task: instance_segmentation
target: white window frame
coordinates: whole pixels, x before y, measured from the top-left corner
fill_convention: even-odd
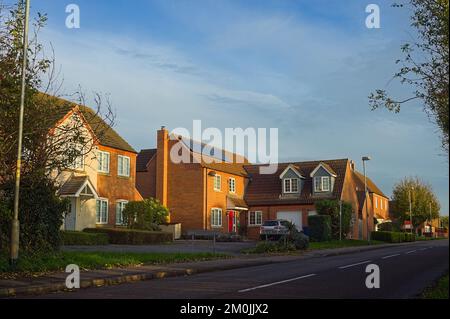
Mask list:
[[[284,179],[283,180],[283,192],[286,193],[298,193],[299,191],[299,186],[298,188],[299,180],[300,179],[294,178],[286,178]],[[293,187],[295,181],[296,189],[294,192]],[[289,187],[288,188],[285,186],[289,185]]]
[[[214,228],[218,228],[222,227],[222,220],[223,218],[222,213],[222,209],[220,208],[212,208],[211,211],[211,227]],[[219,214],[219,219],[215,218],[215,213]]]
[[[262,224],[262,211],[249,211],[248,222],[248,226],[250,227],[257,226],[261,226]],[[252,224],[252,214],[254,214],[254,221]],[[259,221],[257,220],[259,219]],[[259,218],[258,217],[259,215]]]
[[[317,176],[313,178],[314,190],[314,192],[330,192],[331,190],[331,177],[329,176]],[[328,186],[326,189],[324,186],[324,180],[328,180]]]
[[[98,198],[96,202],[96,224],[108,224],[109,214],[108,209],[109,211],[109,202],[107,198]],[[102,217],[102,204],[105,203],[106,207],[106,220],[103,220]],[[98,217],[97,206],[100,201],[100,219],[98,219]]]
[[[216,174],[215,176],[214,174],[213,184],[214,184],[213,186],[215,191],[221,191],[221,183],[222,185],[221,175]]]
[[[109,173],[110,171],[110,153],[105,151],[98,151],[98,172],[105,173]],[[104,170],[103,165],[104,167],[103,162],[105,158],[106,156],[107,161],[105,166],[107,167]]]
[[[229,177],[229,192],[232,193],[236,193],[236,179],[231,177],[230,179]]]
[[[117,168],[118,172],[118,176],[127,177],[131,176],[130,175],[130,166],[131,164],[130,157],[122,155],[118,155],[118,163]],[[128,164],[127,169],[124,173],[124,168],[123,166],[125,162],[124,160],[127,160]],[[122,167],[122,171],[121,169]]]
[[[116,203],[116,222],[115,220],[116,225],[124,225],[123,220],[123,210],[128,202],[127,200],[117,200]],[[122,217],[119,220],[118,216]],[[121,207],[122,206],[124,207]],[[121,222],[118,222],[119,221]]]

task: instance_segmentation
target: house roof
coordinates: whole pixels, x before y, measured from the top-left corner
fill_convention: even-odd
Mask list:
[[[336,173],[329,165],[323,162],[320,162],[316,167],[310,174],[310,177],[313,177],[314,175],[320,167],[322,167],[331,175],[335,177],[336,177],[337,174]]]
[[[336,160],[313,161],[283,163],[279,163],[277,171],[273,174],[259,174],[259,168],[261,165],[244,165],[250,180],[246,190],[245,201],[251,206],[262,205],[285,204],[312,204],[315,200],[319,198],[312,195],[312,179],[309,174],[321,163],[325,163],[337,175],[331,197],[340,199],[349,159],[334,159]],[[279,178],[280,174],[291,164],[300,168],[303,176],[305,176],[304,183],[299,197],[291,198],[280,198],[281,188],[281,181]]]
[[[367,183],[368,192],[375,193],[386,198],[388,198],[378,187],[369,177],[366,177]],[[355,180],[359,181],[359,185],[362,185],[362,190],[364,190],[364,175],[359,172],[355,170],[354,172]]]
[[[143,149],[138,153],[136,163],[136,171],[139,172],[143,172],[147,171],[147,166],[149,161],[155,156],[157,149]]]
[[[135,153],[137,153],[135,149],[131,146],[109,125],[101,118],[101,116],[91,108],[87,106],[77,104],[58,97],[56,97],[41,93],[38,98],[48,100],[55,109],[50,120],[51,125],[53,125],[64,118],[68,113],[77,109],[77,108],[90,127],[100,145],[118,149]]]

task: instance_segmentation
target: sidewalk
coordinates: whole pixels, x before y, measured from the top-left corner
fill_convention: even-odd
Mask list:
[[[388,244],[369,246],[352,247],[307,251],[296,254],[288,255],[246,255],[229,259],[223,259],[207,261],[169,264],[163,265],[144,265],[144,266],[102,270],[91,270],[81,271],[80,276],[80,287],[83,288],[134,282],[137,281],[155,279],[178,276],[186,276],[200,273],[234,269],[258,266],[270,264],[287,262],[301,259],[323,257],[340,255],[403,245],[413,244],[411,243],[404,243],[402,244]],[[37,277],[29,277],[12,280],[0,280],[0,298],[28,294],[40,294],[66,290],[65,281],[68,274],[62,271],[53,273],[49,275]]]

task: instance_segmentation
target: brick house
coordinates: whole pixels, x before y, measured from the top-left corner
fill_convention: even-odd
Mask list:
[[[259,165],[249,165],[245,166],[249,179],[249,183],[245,195],[245,199],[249,207],[249,212],[240,223],[247,225],[247,233],[249,238],[257,238],[259,233],[259,227],[265,220],[278,219],[283,219],[291,221],[300,229],[308,224],[308,216],[316,214],[315,201],[322,199],[336,199],[351,203],[354,211],[353,226],[350,234],[351,238],[367,238],[366,203],[369,216],[369,231],[374,229],[374,216],[381,213],[373,208],[372,202],[381,198],[385,199],[384,195],[369,178],[367,179],[368,189],[367,201],[364,197],[364,181],[361,188],[361,174],[355,170],[354,162],[348,159],[280,163],[276,173],[268,175],[259,174]]]
[[[315,201],[322,199],[336,199],[346,201],[352,204],[355,213],[353,226],[350,236],[354,238],[366,237],[367,230],[365,213],[366,203],[369,214],[369,229],[374,230],[374,216],[383,217],[381,207],[376,205],[386,198],[371,180],[367,178],[368,190],[367,201],[364,197],[364,182],[361,188],[361,174],[355,170],[354,162],[348,159],[284,163],[278,164],[278,171],[273,174],[259,174],[259,165],[253,165],[241,159],[241,163],[232,162],[208,163],[199,157],[205,153],[195,149],[196,142],[176,136],[170,136],[165,128],[157,131],[157,148],[142,150],[137,157],[137,187],[144,198],[155,197],[169,208],[171,222],[180,222],[184,233],[191,230],[217,230],[230,233],[244,231],[248,238],[258,238],[261,224],[266,220],[275,219],[285,219],[294,222],[299,229],[307,225],[308,215],[315,214]],[[190,157],[189,163],[175,163],[169,159],[169,153],[176,144],[187,150]],[[383,211],[388,212],[388,207],[383,201]],[[203,148],[205,144],[200,144],[199,150]],[[195,157],[197,162],[191,163]]]
[[[85,228],[112,226],[118,226],[122,224],[122,211],[128,201],[143,200],[136,188],[136,162],[137,152],[113,129],[106,123],[90,108],[86,106],[82,106],[60,99],[55,99],[56,103],[60,104],[60,112],[54,130],[65,125],[75,117],[82,120],[84,131],[90,136],[86,154],[77,158],[71,167],[61,172],[53,172],[58,188],[58,196],[69,198],[70,204],[62,228],[66,230],[81,230]],[[66,147],[74,147],[72,144]]]
[[[231,162],[213,162],[214,157],[203,152],[205,145],[179,136],[170,135],[163,126],[157,133],[157,148],[143,150],[138,154],[137,161],[136,186],[144,198],[154,197],[170,209],[170,222],[182,224],[182,232],[193,230],[213,230],[226,233],[233,233],[238,231],[240,218],[247,210],[247,205],[243,199],[246,181],[246,172],[241,164],[235,163],[240,161],[247,162],[244,158],[238,155],[219,150],[222,160],[227,155],[231,156]],[[176,164],[170,157],[170,151],[177,148],[189,156],[189,160]]]

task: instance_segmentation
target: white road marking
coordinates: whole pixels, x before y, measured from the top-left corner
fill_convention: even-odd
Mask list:
[[[427,248],[423,248],[419,249],[419,251],[423,251],[429,249]]]
[[[393,257],[399,256],[401,254],[392,254],[394,255],[390,255],[382,257],[382,259],[387,259]]]
[[[254,287],[241,290],[238,291],[239,293],[246,292],[254,290],[268,287],[272,286],[289,282],[306,278],[314,276],[316,276],[316,274],[308,274],[310,275],[306,275],[298,277],[285,280],[271,283]]]
[[[366,260],[368,261],[365,261],[353,264],[343,266],[337,267],[340,269],[344,269],[355,266],[371,262],[371,260]]]
[[[404,254],[409,254],[417,251],[418,250],[412,250],[407,252]]]

